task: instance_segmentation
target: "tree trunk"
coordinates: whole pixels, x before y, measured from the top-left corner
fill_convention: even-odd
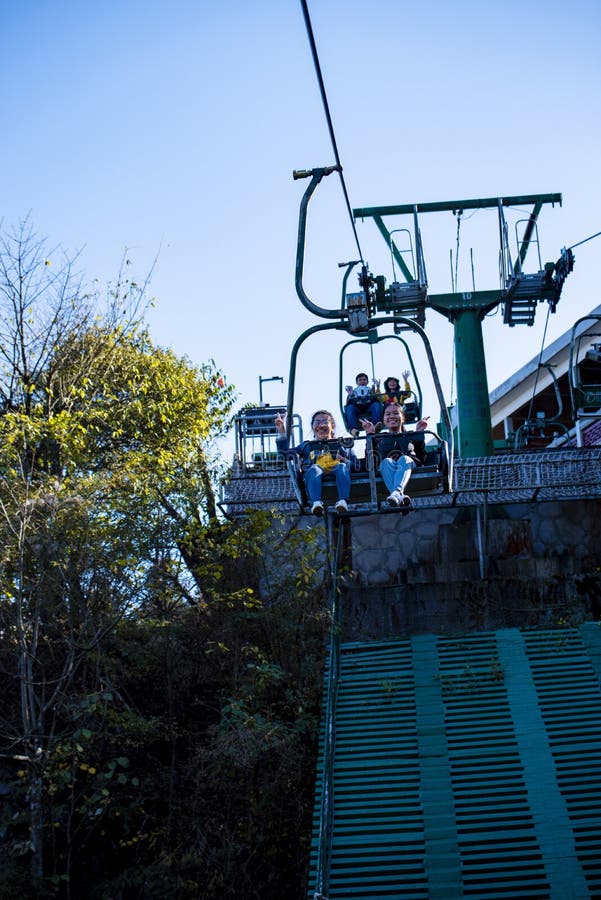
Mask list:
[[[30,819],[31,860],[30,867],[32,883],[34,887],[39,888],[42,882],[44,872],[43,867],[43,843],[44,839],[43,830],[43,802],[42,793],[43,789],[42,766],[41,760],[42,756],[42,749],[40,744],[37,740],[34,745],[34,758],[30,765],[29,801]]]

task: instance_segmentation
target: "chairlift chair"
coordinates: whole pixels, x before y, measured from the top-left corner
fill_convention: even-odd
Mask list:
[[[422,414],[422,394],[421,387],[411,352],[407,341],[397,333],[380,335],[372,328],[365,336],[353,338],[342,346],[339,356],[339,401],[342,418],[348,428],[345,410],[347,395],[345,385],[349,383],[351,379],[348,375],[348,368],[345,376],[345,357],[348,353],[349,348],[355,345],[368,345],[373,355],[373,346],[391,340],[399,343],[399,361],[396,365],[397,373],[388,373],[391,378],[393,374],[401,380],[401,372],[408,369],[410,373],[410,383],[414,385],[409,398],[404,403],[405,420],[406,424],[412,424],[418,422]],[[380,388],[382,391],[384,379],[380,377]],[[372,375],[376,374],[372,370]]]
[[[540,368],[546,368],[552,379],[557,407],[557,411],[554,416],[546,417],[544,411],[539,411],[532,417],[527,418],[521,426],[516,430],[513,443],[513,449],[517,450],[532,449],[543,449],[552,444],[560,438],[565,446],[570,444],[570,435],[569,430],[561,420],[563,413],[563,404],[557,378],[550,363],[541,363]]]
[[[573,416],[575,420],[598,415],[601,408],[601,315],[595,314],[590,314],[579,319],[574,323],[571,335],[569,369],[569,382]],[[600,327],[599,331],[591,330],[591,326],[583,330],[582,324],[587,322],[597,322]]]
[[[351,471],[351,491],[349,501],[349,512],[356,515],[398,511],[387,506],[384,501],[390,493],[378,470],[378,445],[387,434],[377,435],[368,435],[354,439],[345,437],[324,441],[310,441],[310,448],[320,452],[326,450],[335,458],[340,447],[356,447],[365,444],[365,457],[358,456],[358,468]],[[426,440],[426,450],[424,464],[414,469],[405,490],[406,495],[411,498],[444,494],[450,491],[450,476],[451,464],[448,445],[435,431],[401,432],[398,437],[400,449],[406,451],[409,443]],[[287,452],[287,464],[296,498],[303,513],[309,513],[311,505],[307,495],[299,456]],[[322,498],[326,506],[334,506],[338,498],[334,474],[323,474]]]
[[[277,414],[285,415],[286,407],[282,406],[260,406],[258,407],[246,407],[239,412],[234,421],[235,431],[235,449],[236,457],[243,470],[250,472],[277,469],[282,467],[282,461],[277,451],[275,440],[278,434],[274,421]],[[294,416],[292,423],[292,433],[298,442],[303,441],[302,424],[299,416]]]

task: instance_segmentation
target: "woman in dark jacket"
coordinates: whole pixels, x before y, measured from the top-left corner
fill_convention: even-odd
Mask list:
[[[275,418],[275,425],[279,434],[276,440],[278,452],[282,455],[291,452],[299,455],[308,497],[311,503],[311,511],[314,515],[323,516],[324,506],[322,499],[322,484],[324,475],[334,474],[339,498],[334,508],[338,512],[348,512],[348,502],[350,495],[351,479],[350,474],[351,466],[358,467],[358,461],[353,451],[339,445],[334,455],[332,445],[327,443],[335,438],[335,421],[332,414],[326,410],[318,410],[312,415],[311,426],[315,437],[315,441],[305,441],[296,447],[289,448],[285,428],[285,416],[278,414]],[[316,446],[316,442],[323,442],[322,446]]]
[[[416,425],[415,432],[404,430],[404,413],[401,405],[391,404],[385,407],[383,420],[384,430],[379,435],[376,451],[380,459],[379,468],[383,479],[390,493],[387,499],[389,505],[395,507],[407,505],[410,500],[403,494],[415,466],[422,466],[426,453],[424,436],[419,434],[427,428],[427,418],[421,419]],[[376,429],[365,424],[366,433],[374,433]]]

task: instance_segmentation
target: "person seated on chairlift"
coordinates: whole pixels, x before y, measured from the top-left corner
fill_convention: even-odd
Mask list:
[[[369,376],[365,373],[358,373],[355,380],[357,386],[353,389],[350,385],[346,385],[347,397],[344,412],[347,426],[351,434],[356,437],[361,429],[361,420],[365,419],[377,427],[381,423],[382,407],[379,398],[379,384],[375,379],[369,387]]]
[[[277,414],[275,418],[275,426],[278,433],[276,444],[279,454],[294,453],[300,457],[302,472],[312,514],[322,516],[324,512],[322,497],[323,477],[332,473],[335,478],[338,496],[334,509],[337,513],[347,512],[351,486],[351,467],[358,468],[359,463],[355,454],[351,449],[339,445],[335,447],[325,442],[335,439],[335,421],[333,416],[328,410],[318,410],[312,415],[311,424],[315,440],[302,442],[299,446],[289,448],[286,432],[286,415]],[[324,442],[323,447],[315,446],[316,442]]]
[[[402,405],[411,398],[412,393],[410,384],[408,380],[410,374],[409,370],[405,370],[402,374],[404,382],[404,390],[401,390],[399,379],[392,376],[388,377],[384,382],[384,391],[380,396],[381,402],[385,410],[388,405],[393,404]]]
[[[381,475],[390,493],[386,501],[389,506],[397,508],[410,505],[410,499],[403,493],[415,467],[423,465],[426,453],[425,442],[423,436],[412,441],[407,439],[408,436],[426,430],[429,417],[423,418],[416,424],[415,431],[406,431],[404,427],[405,416],[403,408],[397,404],[390,404],[384,408],[383,426],[385,430],[381,433],[374,451]],[[364,420],[365,433],[375,433],[375,428],[371,422]]]

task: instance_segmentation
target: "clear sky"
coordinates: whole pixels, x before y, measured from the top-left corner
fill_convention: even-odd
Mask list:
[[[156,302],[148,317],[154,341],[200,363],[213,357],[239,391],[240,404],[258,400],[259,377],[283,376],[286,384],[265,383],[264,399],[274,405],[285,399],[291,347],[302,330],[318,322],[297,300],[294,285],[298,205],[306,183],[292,181],[292,170],[332,164],[333,156],[301,10],[298,0],[231,0],[225,3],[186,0],[22,1],[10,4],[4,0],[0,33],[1,109],[2,113],[0,214],[8,227],[29,213],[38,232],[71,251],[83,248],[82,266],[91,280],[113,278],[125,247],[140,278],[160,253],[150,291]],[[545,207],[538,222],[542,261],[556,261],[561,250],[601,230],[601,53],[601,3],[597,0],[506,0],[498,5],[466,0],[407,4],[394,0],[308,0],[351,206],[355,207],[537,193],[562,192],[563,206]],[[341,262],[357,255],[337,175],[326,180],[311,202],[306,260],[306,290],[317,305],[336,308],[340,305]],[[540,351],[548,308],[540,305],[534,327],[504,327],[499,313],[483,323],[490,390]],[[601,237],[577,248],[575,270],[566,283],[557,313],[547,322],[547,344],[601,302],[598,271]],[[319,338],[299,354],[297,409],[305,419],[317,405],[337,406],[338,340]],[[471,289],[470,250],[473,246],[477,289],[498,285],[496,213],[480,212],[462,223],[458,288]],[[456,219],[447,212],[436,226],[423,218],[425,252],[431,290],[450,291],[450,249],[456,247]],[[431,311],[425,321],[448,400],[453,391],[452,331],[445,319]],[[387,249],[372,223],[357,224],[362,250],[374,274],[392,275]],[[376,375],[399,374],[400,362],[376,361]],[[356,364],[370,371],[369,359]]]

